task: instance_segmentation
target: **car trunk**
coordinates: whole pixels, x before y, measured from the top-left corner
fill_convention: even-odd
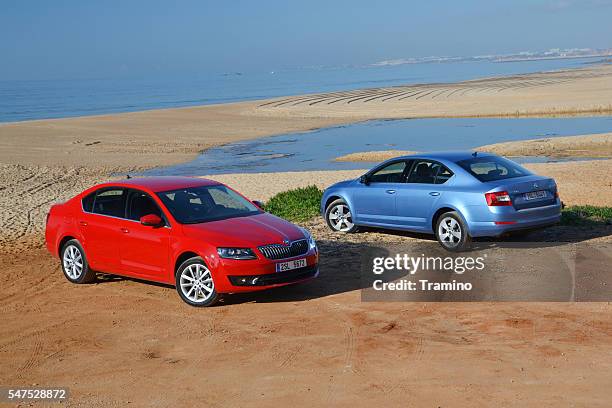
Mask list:
[[[546,177],[533,175],[523,177],[507,179],[489,183],[496,191],[503,190],[508,192],[511,198],[513,206],[516,210],[520,210],[541,207],[551,205],[556,202],[556,193],[557,189],[556,184],[553,179]]]

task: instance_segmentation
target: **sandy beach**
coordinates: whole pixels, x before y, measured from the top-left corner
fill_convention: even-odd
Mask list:
[[[437,117],[532,116],[562,116],[582,114],[612,114],[612,65],[596,65],[588,68],[467,81],[453,84],[426,84],[418,86],[370,89],[336,93],[299,96],[288,98],[174,109],[156,110],[108,115],[0,124],[0,163],[42,166],[84,166],[89,168],[122,167],[127,169],[160,166],[189,160],[206,148],[236,141],[284,133],[310,130],[323,127],[373,119],[391,119]],[[429,90],[417,95],[410,94],[413,88],[424,88]],[[380,97],[392,91],[392,96]]]
[[[608,356],[612,338],[611,309],[609,303],[362,303],[358,271],[362,252],[383,242],[401,245],[408,251],[420,251],[436,243],[417,235],[370,231],[348,236],[331,234],[320,219],[307,222],[322,249],[321,277],[307,285],[229,299],[219,307],[200,311],[182,304],[173,288],[109,276],[92,285],[73,286],[62,277],[58,262],[42,248],[45,213],[53,202],[64,200],[95,183],[132,171],[191,160],[201,150],[229,142],[377,118],[606,114],[612,113],[612,65],[580,69],[468,81],[455,84],[434,84],[299,96],[262,101],[87,117],[0,124],[0,259],[2,263],[0,301],[4,325],[0,337],[0,384],[61,384],[72,388],[70,406],[187,406],[204,393],[209,406],[258,406],[262,404],[293,404],[297,399],[314,405],[367,406],[384,401],[387,405],[476,407],[505,406],[541,407],[566,405],[568,395],[575,406],[605,408],[612,395],[607,385],[612,362]],[[533,164],[526,167],[557,179],[562,199],[568,204],[612,205],[612,160]],[[324,188],[335,182],[360,175],[365,170],[251,174],[230,174],[211,177],[235,187],[252,199],[266,200],[282,190],[314,184]],[[612,225],[579,228],[557,227],[530,236],[531,241],[552,243],[563,237],[569,244],[611,244]],[[511,150],[542,155],[542,142],[524,142],[513,145]],[[514,276],[510,267],[501,265],[498,280]],[[552,151],[558,152],[575,145],[562,141]],[[517,283],[530,283],[528,267]],[[590,137],[590,143],[599,143],[599,137]]]
[[[449,84],[427,84],[416,86],[418,94],[412,92],[413,87],[377,88],[326,94],[307,95],[250,102],[61,119],[43,120],[0,124],[0,166],[3,197],[0,202],[0,247],[39,245],[45,212],[52,202],[73,196],[83,188],[96,182],[137,170],[187,161],[205,149],[227,143],[277,134],[301,131],[371,119],[395,118],[534,115],[538,116],[612,113],[612,65],[594,65],[587,68],[482,79]],[[503,152],[538,155],[542,153],[542,142],[519,142]],[[578,150],[587,149],[586,156],[602,146],[609,151],[609,134],[602,143],[586,139],[578,143]],[[573,147],[571,138],[560,138],[553,149],[556,153]],[[598,173],[609,168],[608,163],[589,167]],[[15,206],[15,197],[21,197],[20,206]],[[599,204],[606,199],[594,198]],[[384,159],[379,155],[374,160]]]
[[[259,105],[259,112],[275,116],[280,113],[297,118],[305,117],[332,118],[350,117],[356,119],[386,118],[390,119],[422,117],[478,117],[557,116],[583,114],[609,114],[612,110],[611,98],[612,84],[610,77],[612,65],[599,65],[581,69],[565,70],[501,77],[487,78],[454,83],[427,84],[399,87],[366,89],[362,90],[290,97],[264,102]]]

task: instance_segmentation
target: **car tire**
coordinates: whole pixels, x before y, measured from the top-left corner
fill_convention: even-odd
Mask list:
[[[443,248],[449,251],[456,252],[465,251],[471,247],[471,238],[468,232],[468,230],[461,216],[455,211],[450,211],[440,215],[436,221],[435,234],[438,241]]]
[[[347,203],[342,199],[337,199],[328,205],[325,212],[325,219],[328,226],[333,232],[351,233],[356,232],[358,228],[356,224],[353,222],[352,213]]]
[[[211,272],[201,257],[192,257],[183,262],[176,270],[175,279],[177,292],[183,301],[188,304],[195,307],[206,307],[214,305],[219,299],[219,295],[216,290],[214,280]]]
[[[96,278],[96,273],[89,266],[85,252],[80,243],[75,238],[66,242],[62,247],[60,253],[60,257],[62,270],[66,278],[71,282],[77,284],[84,284],[93,282]]]

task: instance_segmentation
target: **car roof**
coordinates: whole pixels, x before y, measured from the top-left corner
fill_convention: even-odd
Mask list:
[[[478,155],[475,157],[485,157],[496,156],[493,154],[484,152],[466,151],[449,151],[447,152],[440,152],[418,153],[410,155],[402,156],[400,158],[412,159],[417,158],[421,159],[442,160],[446,160],[454,162],[467,159],[474,157],[474,152]]]
[[[98,185],[97,187],[112,186],[142,188],[147,189],[153,192],[160,192],[185,188],[197,187],[202,186],[219,185],[220,183],[210,179],[195,177],[163,176],[156,176],[152,177],[138,177],[128,178],[121,180],[112,181]]]

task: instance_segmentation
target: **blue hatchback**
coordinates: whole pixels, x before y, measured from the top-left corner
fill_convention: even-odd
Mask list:
[[[558,223],[561,215],[561,205],[555,181],[550,178],[536,175],[511,160],[493,154],[476,152],[451,152],[413,155],[400,157],[383,162],[358,179],[345,181],[333,185],[325,190],[321,204],[321,212],[330,228],[338,232],[352,233],[360,226],[378,227],[434,234],[442,246],[448,250],[459,251],[469,247],[472,237],[497,236],[512,231],[542,227]]]

